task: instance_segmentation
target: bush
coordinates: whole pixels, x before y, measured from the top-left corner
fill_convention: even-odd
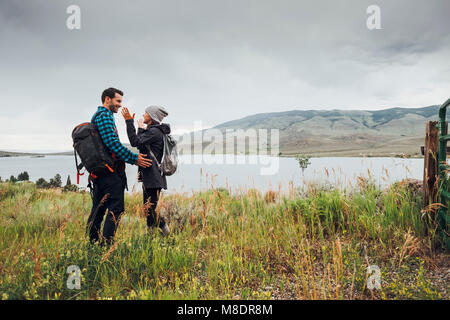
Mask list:
[[[15,178],[12,174],[9,180],[10,182],[15,183],[17,182],[17,178]]]
[[[54,178],[50,179],[50,183],[49,181],[50,187],[55,188],[60,188],[62,185],[61,176],[58,174],[56,174]]]
[[[50,184],[43,178],[41,178],[36,181],[36,187],[39,188],[46,188],[44,189],[50,188]]]
[[[297,155],[296,158],[302,171],[302,175],[303,175],[306,168],[311,164],[310,159],[311,157],[307,155]]]
[[[65,192],[77,192],[79,191],[78,186],[75,185],[71,183],[70,174],[67,179],[66,184],[63,189],[62,191]]]
[[[48,183],[44,178],[41,178],[36,181],[36,186],[39,188],[61,188],[62,186],[61,176],[58,174],[57,173],[53,179],[52,177]]]
[[[27,171],[20,173],[17,178],[17,181],[29,181],[29,173],[28,175]]]
[[[64,186],[64,187],[62,191],[65,192],[78,192],[78,186],[77,186],[73,184],[71,184]]]

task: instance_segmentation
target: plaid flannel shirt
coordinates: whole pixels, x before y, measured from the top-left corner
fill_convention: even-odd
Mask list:
[[[124,161],[131,164],[137,164],[138,155],[130,151],[130,150],[123,146],[119,139],[116,126],[115,125],[114,117],[112,112],[102,106],[99,106],[97,111],[92,118],[91,122],[95,124],[103,141],[108,149],[114,154],[116,158]],[[99,114],[94,121],[94,117],[98,112]]]

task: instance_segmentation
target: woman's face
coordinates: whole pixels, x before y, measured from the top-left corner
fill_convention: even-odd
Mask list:
[[[151,118],[148,114],[148,113],[145,112],[143,116],[144,120],[144,123],[148,125],[150,125],[152,123],[152,119]]]

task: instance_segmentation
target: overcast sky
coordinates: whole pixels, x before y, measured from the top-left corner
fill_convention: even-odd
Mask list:
[[[154,104],[164,105],[170,113],[166,120],[177,134],[192,129],[194,121],[201,120],[205,127],[257,113],[302,109],[379,109],[393,107],[420,107],[443,103],[450,95],[450,1],[340,0],[321,1],[237,0],[124,1],[0,0],[0,89],[2,106],[0,116],[0,150],[58,151],[72,149],[71,131],[78,123],[89,121],[98,106],[102,90],[112,85],[124,91],[124,104],[141,116],[145,107]],[[70,30],[66,27],[67,7],[72,4],[80,5],[81,13],[81,30]],[[381,9],[381,30],[370,30],[366,27],[367,7],[376,3]],[[122,142],[128,143],[123,118],[119,113],[116,118]]]

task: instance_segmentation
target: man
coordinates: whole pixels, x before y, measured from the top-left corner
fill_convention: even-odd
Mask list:
[[[131,164],[144,168],[151,167],[151,160],[142,154],[137,155],[123,146],[119,139],[117,129],[115,125],[114,116],[122,106],[122,102],[123,92],[114,88],[109,88],[103,91],[101,98],[103,105],[98,107],[97,111],[92,118],[91,122],[94,123],[106,147],[111,153],[114,160],[114,165],[113,172],[107,173],[101,176],[90,175],[89,179],[93,184],[93,203],[91,213],[88,219],[87,228],[91,243],[99,241],[101,224],[108,208],[108,213],[106,217],[103,229],[103,239],[101,239],[101,244],[105,239],[107,244],[111,244],[121,216],[124,210],[124,190],[127,184],[125,170],[125,162]]]

